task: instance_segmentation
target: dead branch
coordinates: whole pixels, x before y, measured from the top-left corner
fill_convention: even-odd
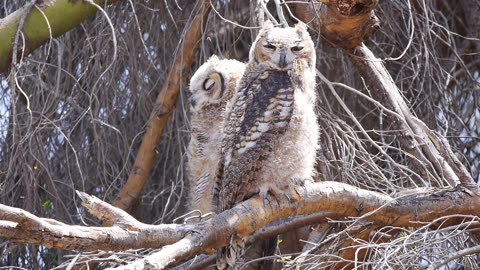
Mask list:
[[[216,255],[209,255],[211,256],[204,254],[197,256],[186,262],[172,269],[175,270],[198,270],[207,269],[208,266],[212,266],[215,265]]]
[[[436,181],[443,179],[452,187],[460,183],[477,193],[478,187],[464,166],[454,157],[448,142],[438,136],[432,136],[432,131],[419,119],[413,115],[396,85],[380,59],[376,58],[373,53],[361,42],[372,34],[378,27],[373,11],[379,1],[320,1],[325,3],[320,3],[309,5],[295,3],[291,4],[296,17],[308,23],[315,29],[320,29],[321,35],[338,47],[345,49],[350,53],[351,59],[357,70],[371,88],[371,97],[378,101],[388,110],[395,113],[387,114],[398,133],[398,138],[404,150],[413,155],[412,163],[419,175],[428,180],[434,186],[442,185]]]
[[[448,258],[442,259],[439,260],[426,268],[426,270],[433,270],[438,269],[442,266],[447,264],[453,260],[464,256],[476,254],[480,253],[480,246],[476,246],[474,247],[468,248],[452,253]]]
[[[140,222],[123,210],[119,208],[113,206],[95,197],[82,192],[76,191],[77,195],[81,198],[82,204],[88,211],[92,215],[99,220],[104,221],[104,226],[108,227],[114,224],[121,224],[127,226],[134,227],[138,227],[142,226]]]
[[[297,223],[299,227],[324,221],[326,217],[334,219],[355,221],[355,217],[362,221],[383,226],[412,227],[423,226],[422,222],[430,222],[445,215],[460,215],[480,212],[480,197],[471,195],[459,189],[418,189],[414,193],[396,198],[386,195],[335,182],[322,182],[297,188],[300,200],[295,202],[287,201],[276,202],[273,197],[264,202],[259,197],[253,197],[231,209],[217,215],[208,221],[193,225],[179,225],[173,224],[151,225],[135,222],[126,225],[118,223],[116,218],[111,218],[115,227],[86,227],[53,223],[37,217],[23,210],[2,205],[0,209],[0,237],[23,243],[42,245],[51,248],[58,248],[72,250],[122,250],[138,248],[163,248],[158,252],[138,261],[134,265],[146,265],[162,268],[227,244],[230,235],[235,234],[245,237],[275,221],[284,218],[319,213],[316,217]],[[101,212],[105,204],[93,203],[87,209]],[[446,226],[463,222],[461,218],[452,218],[440,225]],[[292,229],[292,226],[284,226],[285,231],[276,228],[275,233],[281,233]],[[92,197],[82,194],[85,204],[92,202]],[[125,212],[120,212],[121,220],[131,220]]]
[[[399,130],[399,140],[405,150],[416,157],[415,163],[419,169],[423,168],[436,174],[438,179],[443,179],[453,187],[460,183],[474,192],[478,192],[478,187],[469,174],[465,174],[466,168],[459,162],[454,162],[450,155],[445,156],[450,146],[446,140],[439,140],[440,136],[433,136],[428,134],[433,134],[423,122],[413,115],[385,67],[383,65],[380,59],[376,58],[370,50],[364,44],[351,51],[352,54],[351,59],[358,71],[370,86],[372,97],[381,102],[384,106],[400,115],[401,119],[388,114],[395,129]],[[425,168],[425,164],[429,164],[429,168]]]
[[[24,210],[0,204],[0,236],[22,243],[38,244],[50,248],[57,248],[69,250],[82,250],[86,251],[93,250],[122,250],[138,248],[151,248],[158,247],[158,243],[168,244],[176,241],[184,236],[185,232],[191,230],[190,225],[178,225],[174,224],[166,225],[152,225],[141,223],[122,210],[108,204],[93,196],[77,191],[82,203],[92,215],[100,219],[109,221],[114,227],[92,227],[69,225],[50,219],[40,218]]]
[[[166,82],[164,84],[161,91],[158,95],[146,126],[144,137],[128,179],[118,195],[114,205],[127,211],[140,196],[145,185],[147,177],[151,169],[156,153],[155,149],[161,139],[161,135],[174,108],[180,88],[180,86],[188,74],[191,67],[195,60],[195,54],[200,45],[199,41],[205,28],[211,8],[209,1],[202,0],[198,0],[190,21],[186,26],[184,30],[183,40],[179,43],[176,52],[175,61],[172,66]]]
[[[392,124],[392,130],[396,130],[398,140],[403,149],[414,158],[410,159],[414,169],[422,178],[427,180],[433,186],[443,186],[447,184],[451,186],[457,186],[460,182],[470,192],[478,193],[478,187],[466,168],[460,163],[451,150],[448,141],[432,132],[421,120],[414,116],[393,80],[380,59],[376,58],[373,53],[361,42],[372,34],[378,27],[376,19],[372,10],[377,5],[376,1],[368,1],[368,3],[361,3],[362,1],[321,1],[327,3],[308,6],[303,4],[292,4],[295,15],[305,22],[309,22],[314,29],[320,29],[320,34],[324,37],[335,47],[340,47],[348,51],[352,62],[369,87],[371,97],[382,104],[388,113],[387,117]],[[350,248],[346,248],[338,255],[347,260],[352,259],[356,251]],[[371,226],[364,235],[368,241],[369,231],[374,230],[375,226]],[[348,239],[342,246],[347,247],[354,246]],[[342,12],[342,6],[351,8],[346,12]],[[348,29],[355,29],[358,33],[349,32]],[[352,12],[356,9],[361,12]],[[346,266],[340,264],[340,268]]]
[[[320,33],[332,47],[349,48],[354,48],[370,37],[379,27],[378,20],[373,11],[378,4],[378,0],[340,0],[338,1],[328,0],[300,3],[290,3],[289,5],[296,17],[307,23],[315,29],[320,31]]]

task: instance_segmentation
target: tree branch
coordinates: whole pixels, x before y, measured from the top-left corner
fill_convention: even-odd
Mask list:
[[[115,227],[91,227],[56,224],[34,216],[23,210],[1,205],[0,212],[0,237],[23,243],[42,245],[51,248],[58,248],[72,250],[122,250],[140,248],[163,248],[158,252],[136,262],[135,265],[149,265],[161,268],[226,245],[230,236],[234,234],[245,237],[278,220],[291,217],[316,214],[314,218],[308,217],[294,225],[299,227],[322,222],[327,218],[355,221],[357,216],[362,221],[384,226],[411,227],[418,227],[443,216],[468,214],[480,212],[480,197],[457,189],[418,189],[414,193],[397,198],[335,182],[323,182],[297,188],[300,201],[292,202],[287,200],[278,202],[271,196],[265,203],[257,196],[239,204],[233,208],[217,215],[207,221],[193,225],[179,225],[173,224],[151,225],[135,222],[127,225],[114,222]],[[440,225],[446,226],[463,222],[461,218],[452,218]],[[281,229],[276,228],[274,233],[278,234],[291,230],[294,226],[286,226]],[[87,207],[90,211],[94,207],[98,212],[101,204],[94,204]],[[120,220],[130,220],[134,218],[124,217]],[[92,198],[83,194],[83,198]],[[122,211],[123,216],[128,215]],[[83,203],[89,203],[88,199]]]
[[[311,5],[299,4],[291,4],[295,15],[305,22],[309,22],[314,29],[319,29],[322,36],[335,46],[347,50],[350,54],[352,62],[371,89],[372,98],[380,102],[387,109],[395,113],[387,115],[394,126],[394,130],[398,130],[398,137],[403,149],[415,157],[411,160],[417,173],[435,186],[438,179],[445,179],[452,187],[460,183],[474,192],[478,192],[478,187],[466,169],[452,154],[448,142],[437,135],[432,137],[432,133],[426,125],[412,114],[410,110],[396,85],[380,59],[376,58],[373,53],[361,42],[372,34],[378,27],[373,11],[379,1],[374,0],[342,1],[329,1],[325,0],[323,4],[319,3]]]
[[[155,150],[161,138],[161,135],[174,108],[180,88],[181,82],[185,81],[191,67],[195,60],[195,53],[199,47],[201,38],[207,22],[211,6],[208,0],[198,0],[189,22],[184,29],[183,39],[179,44],[176,50],[175,61],[172,66],[166,82],[164,84],[157,98],[149,119],[147,123],[145,132],[142,143],[138,151],[134,164],[127,181],[119,193],[113,205],[124,210],[129,210],[133,204],[141,195],[146,182],[146,179],[152,167],[155,156]]]
[[[392,130],[396,130],[398,140],[402,148],[412,156],[411,162],[415,172],[433,186],[444,186],[446,181],[451,187],[460,183],[466,188],[466,192],[470,192],[478,194],[479,190],[477,185],[464,165],[460,163],[451,150],[448,141],[433,132],[419,119],[414,116],[393,80],[380,59],[376,58],[373,54],[362,42],[377,30],[378,24],[373,11],[379,1],[360,0],[356,1],[334,1],[324,0],[322,5],[318,3],[309,6],[304,4],[292,4],[292,8],[296,16],[308,23],[315,29],[319,29],[322,36],[333,46],[345,49],[349,54],[353,63],[370,88],[369,93],[374,100],[381,103],[388,112],[387,116],[392,124]],[[340,256],[348,260],[354,257],[356,251],[350,248],[342,251]],[[351,243],[345,242],[344,247],[352,246]],[[368,238],[368,233],[363,234]]]
[[[94,6],[83,1],[59,0],[44,0],[41,4],[37,4],[30,10],[26,7],[21,8],[0,20],[0,51],[0,73],[4,73],[9,67],[14,54],[18,59],[22,56],[27,55],[37,48],[46,43],[49,39],[60,36],[72,29],[89,17],[95,14],[98,10]],[[18,44],[20,45],[16,52],[12,52],[14,44],[13,41],[21,20],[21,18],[27,13],[22,31],[24,44]],[[108,4],[112,4],[116,0],[95,0],[94,2],[99,5]]]
[[[301,20],[307,23],[320,33],[332,47],[349,48],[354,48],[358,46],[365,40],[369,38],[379,27],[379,22],[373,11],[378,4],[378,0],[323,0],[301,3],[297,1],[292,1],[289,5],[293,13]]]
[[[157,248],[163,244],[172,243],[185,236],[185,233],[193,228],[189,225],[166,224],[158,225],[150,225],[139,222],[125,212],[108,204],[93,196],[81,192],[77,192],[88,211],[98,218],[107,219],[115,227],[89,227],[64,224],[55,220],[40,218],[24,210],[0,204],[0,237],[10,239],[17,242],[42,245],[48,248],[56,248],[70,250],[78,250],[89,251],[98,249],[107,251],[114,250],[122,250],[138,248]]]

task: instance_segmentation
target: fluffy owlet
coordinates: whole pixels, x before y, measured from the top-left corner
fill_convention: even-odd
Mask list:
[[[311,180],[314,170],[316,151],[318,147],[318,126],[314,109],[316,97],[315,89],[315,48],[304,24],[299,24],[291,28],[278,28],[267,22],[260,32],[250,50],[250,58],[244,74],[230,103],[224,129],[225,136],[222,146],[222,155],[219,166],[219,174],[217,179],[218,199],[218,213],[226,210],[256,194],[265,199],[268,192],[278,198],[289,196],[294,187]],[[241,255],[244,243],[238,236],[232,236],[229,246],[218,251],[217,258],[217,266],[221,269],[235,264],[236,257]]]
[[[220,158],[221,144],[223,137],[223,130],[226,101],[230,100],[238,83],[241,78],[245,68],[245,64],[234,60],[225,59],[221,60],[214,55],[194,73],[191,79],[189,88],[192,94],[190,100],[191,126],[191,138],[188,149],[189,199],[189,211],[198,210],[203,214],[214,211],[212,200],[216,169]]]

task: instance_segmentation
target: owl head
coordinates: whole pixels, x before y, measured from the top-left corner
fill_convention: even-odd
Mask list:
[[[189,89],[191,93],[190,102],[190,111],[193,113],[198,112],[208,106],[225,104],[230,99],[234,92],[236,86],[243,74],[245,69],[245,64],[234,60],[228,59],[220,60],[217,56],[213,55],[195,72],[190,81]]]
[[[308,32],[305,24],[301,22],[293,27],[284,28],[278,27],[274,27],[270,21],[266,21],[264,25],[251,48],[249,57],[251,62],[268,64],[271,68],[281,70],[287,70],[291,69],[295,61],[304,59],[303,60],[307,61],[307,65],[312,68],[315,66],[314,50],[315,50],[313,42]]]

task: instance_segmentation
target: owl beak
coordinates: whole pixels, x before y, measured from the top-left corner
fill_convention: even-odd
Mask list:
[[[285,52],[281,52],[280,54],[279,63],[279,67],[282,68],[286,67],[287,65],[286,57],[286,53]]]
[[[192,108],[195,108],[196,102],[196,101],[193,97],[193,95],[190,99],[190,104]]]

